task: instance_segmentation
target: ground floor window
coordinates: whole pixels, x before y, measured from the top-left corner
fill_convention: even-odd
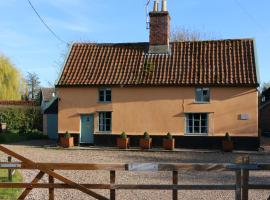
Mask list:
[[[207,134],[208,132],[208,114],[206,113],[189,113],[187,114],[186,115],[186,134]]]
[[[111,126],[112,122],[111,124],[112,118],[112,113],[110,112],[99,112],[99,131],[104,132],[111,131]]]

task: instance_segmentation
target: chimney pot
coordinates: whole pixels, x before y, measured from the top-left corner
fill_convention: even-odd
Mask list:
[[[167,11],[167,0],[162,0],[162,10],[163,12]]]
[[[158,1],[154,1],[154,5],[153,12],[158,12]]]

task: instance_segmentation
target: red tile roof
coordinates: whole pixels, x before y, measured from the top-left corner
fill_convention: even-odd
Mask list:
[[[1,105],[20,106],[38,106],[38,104],[34,101],[22,101],[6,100],[0,100],[0,107]]]
[[[141,86],[179,86],[202,85],[239,86],[257,86],[258,83],[253,41],[252,39],[242,39],[238,40],[227,40],[207,41],[185,42],[175,42],[171,43],[171,54],[148,54],[149,43],[102,44],[77,43],[72,46],[70,53],[65,64],[57,86],[59,87],[72,86],[89,86],[112,85]]]

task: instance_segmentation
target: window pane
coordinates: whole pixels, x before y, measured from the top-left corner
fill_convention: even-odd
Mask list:
[[[194,133],[200,133],[200,127],[198,126],[194,126]]]
[[[200,120],[200,116],[202,115],[198,114],[194,114],[194,120]]]
[[[202,92],[201,88],[196,88],[195,97],[195,101],[200,102],[202,99]]]
[[[208,127],[201,127],[201,133],[208,133]]]
[[[104,92],[105,91],[101,90],[99,92],[99,100],[100,102],[104,102]]]
[[[201,120],[201,126],[207,126],[207,121],[205,120]]]
[[[187,114],[186,117],[186,133],[193,134],[207,134],[208,132],[208,114],[206,113],[195,113],[193,114]]]
[[[109,102],[111,101],[111,90],[106,90],[106,101]]]

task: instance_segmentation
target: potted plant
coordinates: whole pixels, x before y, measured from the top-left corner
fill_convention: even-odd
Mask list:
[[[146,131],[143,136],[143,138],[140,138],[140,143],[139,141],[141,149],[151,149],[152,143],[152,139],[148,133]]]
[[[163,139],[163,148],[167,150],[173,150],[175,146],[175,140],[171,134],[172,133],[167,133],[166,138]]]
[[[234,146],[230,136],[228,132],[225,134],[225,136],[222,142],[222,147],[224,152],[231,152],[233,150]]]
[[[117,147],[121,149],[125,149],[129,148],[129,138],[128,138],[126,133],[124,132],[123,131],[118,139],[117,137]]]
[[[62,147],[66,148],[73,147],[74,145],[74,139],[68,132],[68,130],[60,139],[60,143]]]

